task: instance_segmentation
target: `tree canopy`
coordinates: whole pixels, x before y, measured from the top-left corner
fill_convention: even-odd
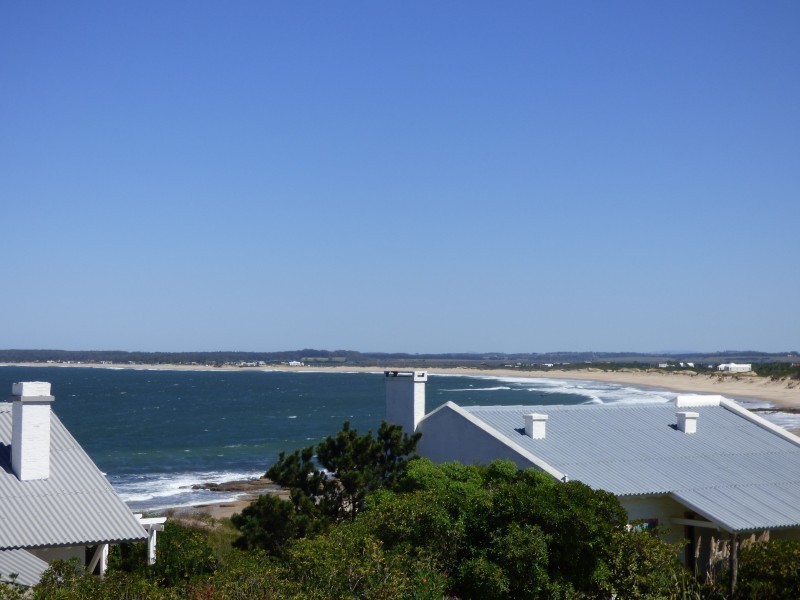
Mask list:
[[[242,529],[244,546],[265,548],[276,557],[286,580],[300,586],[302,597],[341,597],[586,598],[618,596],[627,598],[668,597],[675,591],[694,584],[676,558],[679,548],[667,545],[650,532],[629,530],[626,513],[613,494],[594,490],[579,482],[562,483],[534,469],[520,470],[510,461],[498,461],[486,466],[468,466],[457,463],[435,464],[424,458],[406,459],[416,439],[401,437],[398,429],[382,429],[376,438],[360,436],[347,427],[315,448],[282,456],[268,474],[294,484],[291,502],[264,497],[234,521]],[[313,457],[339,475],[325,478]]]
[[[368,494],[377,490],[395,487],[414,452],[421,434],[405,435],[401,427],[383,422],[374,437],[371,431],[361,435],[346,422],[339,432],[318,444],[287,454],[282,452],[274,465],[267,471],[266,476],[282,486],[290,489],[290,505],[274,497],[264,496],[231,520],[243,532],[236,545],[243,548],[262,548],[274,553],[281,553],[288,539],[305,537],[325,531],[330,524],[353,520],[364,507]]]

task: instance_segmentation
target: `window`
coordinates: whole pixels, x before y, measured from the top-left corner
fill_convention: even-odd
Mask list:
[[[658,527],[659,521],[657,518],[649,518],[647,519],[641,519],[634,522],[628,525],[629,530],[634,531],[648,531],[656,529]]]

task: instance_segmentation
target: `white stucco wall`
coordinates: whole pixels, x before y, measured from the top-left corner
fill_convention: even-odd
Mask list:
[[[27,549],[30,553],[47,562],[51,563],[56,560],[60,560],[67,561],[73,558],[77,558],[80,565],[85,565],[85,546],[63,546],[65,547],[45,548]]]
[[[658,519],[658,525],[664,530],[670,530],[661,538],[670,543],[676,543],[685,539],[686,533],[686,527],[672,523],[672,518],[685,518],[688,509],[673,499],[667,496],[628,496],[619,498],[621,504],[628,513],[628,518],[630,522],[642,519]],[[714,530],[704,530],[713,531],[718,538],[720,534]],[[683,560],[683,551],[679,557]]]
[[[752,364],[725,363],[718,366],[718,371],[737,372],[748,372],[752,371]]]
[[[427,381],[427,371],[385,371],[385,385],[386,395],[385,406],[387,423],[401,425],[405,433],[411,434],[415,431],[417,424],[423,417],[426,409],[425,400],[425,385]]]
[[[446,406],[428,416],[420,422],[417,430],[423,434],[418,446],[418,453],[436,463],[452,461],[457,461],[467,464],[488,464],[497,459],[510,459],[520,468],[527,468],[535,466],[504,444]]]
[[[50,405],[52,397],[44,396],[42,397],[16,397],[12,404],[12,444],[11,455],[13,472],[23,481],[49,478],[50,471],[50,424],[51,416]]]

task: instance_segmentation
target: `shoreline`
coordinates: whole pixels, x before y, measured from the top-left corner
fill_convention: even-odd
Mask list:
[[[0,367],[94,368],[100,369],[153,371],[266,372],[326,373],[380,373],[386,370],[425,370],[432,375],[450,375],[480,378],[504,378],[574,380],[613,383],[637,387],[677,392],[717,394],[737,399],[767,402],[777,410],[784,409],[800,410],[800,380],[775,380],[755,375],[707,373],[692,373],[671,371],[630,369],[607,371],[596,369],[532,371],[517,369],[480,369],[472,367],[437,368],[433,367],[332,366],[294,367],[283,365],[252,367],[160,364],[156,365],[129,365],[90,363],[79,364],[0,363]],[[229,481],[204,485],[219,492],[241,492],[237,498],[208,502],[198,505],[168,508],[155,511],[159,514],[184,521],[199,522],[209,517],[215,520],[228,519],[256,501],[261,494],[268,493],[288,498],[288,490],[282,489],[271,481],[263,479]]]
[[[174,507],[155,511],[157,514],[184,521],[189,520],[196,520],[199,514],[210,516],[212,519],[219,520],[227,519],[254,503],[260,495],[271,494],[288,501],[290,490],[281,487],[267,478],[263,477],[247,480],[238,480],[223,482],[219,484],[207,484],[201,487],[221,492],[228,491],[242,492],[240,496],[232,500],[206,503],[190,506]]]
[[[212,372],[287,372],[310,373],[379,373],[385,370],[425,370],[432,375],[453,375],[477,377],[506,377],[537,379],[564,379],[605,382],[659,389],[678,392],[715,394],[770,402],[777,408],[800,408],[800,380],[775,380],[748,374],[722,374],[716,373],[628,369],[616,371],[606,371],[595,369],[532,371],[516,369],[480,369],[472,367],[457,367],[441,368],[422,366],[417,367],[351,366],[310,366],[296,367],[287,365],[254,367],[239,367],[235,366],[211,367],[200,365],[161,364],[155,365],[126,365],[89,363],[73,364],[57,363],[53,364],[31,363],[0,363],[0,367],[95,368],[121,370],[207,371]]]

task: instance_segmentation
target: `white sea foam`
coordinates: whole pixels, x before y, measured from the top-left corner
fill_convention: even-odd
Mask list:
[[[453,389],[444,389],[440,391],[447,392],[472,392],[481,391],[479,392],[488,391],[497,391],[512,390],[513,388],[506,386],[495,386],[497,387],[475,388],[476,387]]]
[[[774,412],[758,412],[757,414],[770,422],[786,429],[793,430],[800,429],[800,414],[789,413],[776,411]]]
[[[261,477],[264,472],[218,471],[203,471],[139,476],[131,478],[112,478],[112,485],[123,500],[136,510],[156,510],[170,507],[189,506],[213,502],[215,503],[231,501],[241,496],[241,492],[222,493],[203,489],[192,489],[192,485],[245,480]]]
[[[530,392],[552,394],[568,394],[586,396],[591,403],[663,403],[674,399],[677,394],[671,391],[652,389],[644,389],[617,383],[598,382],[589,380],[572,380],[541,378],[509,377],[496,377],[497,381],[510,384],[516,387]]]
[[[585,380],[493,376],[487,375],[458,375],[451,376],[495,381],[508,384],[514,389],[550,394],[570,394],[588,397],[586,404],[604,404],[608,403],[627,404],[661,403],[673,401],[680,393],[656,388],[641,388],[625,384]],[[775,410],[774,412],[758,412],[767,420],[786,429],[800,429],[800,415]],[[735,399],[745,408],[773,408],[771,402],[749,399]],[[476,388],[471,388],[467,391],[475,391]]]
[[[604,402],[600,399],[596,397],[593,397],[583,404],[604,404]]]

